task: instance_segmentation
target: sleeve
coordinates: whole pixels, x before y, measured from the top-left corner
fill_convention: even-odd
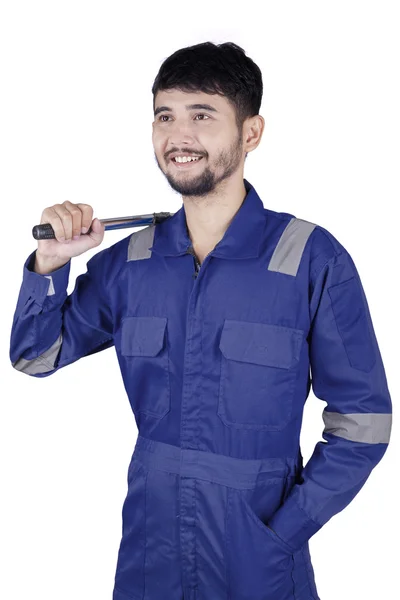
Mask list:
[[[309,355],[312,388],[315,396],[327,403],[323,411],[324,428],[322,436],[325,440],[317,443],[310,459],[300,473],[299,481],[293,487],[283,503],[267,523],[295,552],[334,515],[346,507],[361,489],[373,469],[384,455],[390,439],[392,416],[392,405],[383,364],[364,291],[357,270],[349,253],[343,249],[325,263],[312,283],[309,306],[311,326],[308,333]]]
[[[108,255],[105,249],[92,257],[87,263],[87,272],[78,276],[72,293],[67,296],[67,290],[71,261],[47,276],[33,272],[36,250],[30,254],[23,267],[23,276],[11,329],[10,350],[10,359],[13,367],[17,370],[32,376],[41,377],[47,376],[84,356],[98,352],[113,345],[113,320],[105,283],[105,275]]]

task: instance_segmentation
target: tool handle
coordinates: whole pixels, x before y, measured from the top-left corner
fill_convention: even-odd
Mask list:
[[[53,239],[55,238],[55,234],[53,229],[50,223],[43,223],[45,224],[36,225],[33,227],[32,232],[33,237],[37,240]]]
[[[158,213],[153,213],[126,217],[122,217],[106,219],[100,219],[100,222],[104,223],[105,227],[105,230],[110,230],[133,227],[140,227],[144,225],[148,225],[162,222],[162,221],[175,213],[167,212],[160,212]],[[35,240],[55,239],[55,233],[50,223],[45,223],[43,224],[35,225],[32,230],[32,234]]]

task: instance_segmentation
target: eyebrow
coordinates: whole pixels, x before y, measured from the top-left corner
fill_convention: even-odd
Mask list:
[[[208,104],[191,104],[184,107],[188,110],[201,109],[202,109],[214,112],[218,112],[217,109],[212,106]],[[161,106],[157,108],[156,108],[154,112],[154,117],[161,112],[164,111],[172,112],[172,108],[165,106]]]

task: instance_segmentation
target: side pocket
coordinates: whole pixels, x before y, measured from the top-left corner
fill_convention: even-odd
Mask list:
[[[134,453],[133,453],[128,469],[127,475],[127,479],[128,487],[130,486],[134,477],[136,472],[139,470],[142,465],[140,461],[139,461]]]
[[[142,598],[144,591],[144,573],[146,542],[146,492],[148,472],[138,460],[134,457],[128,469],[128,491],[122,509],[122,534],[118,554],[115,578],[115,587],[128,595]]]
[[[343,282],[328,288],[328,292],[330,297],[334,317],[351,366],[357,369],[367,372],[371,370],[375,363],[376,357],[366,312],[366,309],[359,284],[354,276]]]
[[[293,581],[291,576],[293,567],[293,554],[263,522],[248,503],[242,490],[228,488],[228,496],[225,538],[226,540],[227,580],[228,589],[227,596],[232,600],[240,600],[254,598],[260,598],[261,589],[264,593],[266,598],[285,600],[293,599]]]
[[[293,550],[266,524],[254,511],[243,494],[241,494],[243,505],[249,516],[252,521],[259,527],[262,532],[269,537],[272,541],[280,546],[286,553],[293,554]]]

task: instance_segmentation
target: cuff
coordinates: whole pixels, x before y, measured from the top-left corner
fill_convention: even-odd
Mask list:
[[[274,530],[275,532],[294,552],[301,548],[323,525],[318,523],[308,516],[298,504],[293,495],[288,497],[282,506],[275,513],[268,522],[268,526]]]
[[[71,259],[63,266],[47,275],[40,274],[33,271],[36,256],[36,249],[29,256],[25,262],[23,270],[23,284],[28,290],[38,304],[42,305],[48,296],[53,300],[57,302],[60,298],[64,299],[68,285],[71,262]]]

